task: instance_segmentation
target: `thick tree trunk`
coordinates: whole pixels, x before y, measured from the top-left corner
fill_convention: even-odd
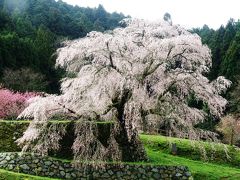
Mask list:
[[[128,134],[126,129],[125,126],[119,125],[115,127],[115,131],[114,133],[117,144],[118,142],[119,149],[121,152],[121,160],[127,162],[142,161],[147,160],[147,156],[144,148],[143,145],[139,139],[137,132],[132,133],[131,137],[128,137]]]

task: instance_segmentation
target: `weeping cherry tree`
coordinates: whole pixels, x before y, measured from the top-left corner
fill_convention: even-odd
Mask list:
[[[56,66],[64,67],[68,73],[76,75],[62,80],[61,89],[62,95],[49,95],[32,99],[29,106],[23,111],[20,117],[33,118],[30,125],[18,142],[23,147],[23,151],[32,151],[46,154],[51,150],[56,150],[60,147],[59,142],[65,132],[64,128],[59,127],[47,126],[49,119],[56,115],[67,115],[75,118],[75,139],[72,147],[76,160],[84,159],[89,160],[140,160],[145,158],[144,151],[138,139],[138,133],[152,129],[157,129],[164,124],[168,129],[170,135],[193,139],[202,138],[216,138],[216,133],[195,128],[198,123],[204,122],[207,112],[202,108],[189,106],[189,98],[194,96],[195,101],[204,103],[209,108],[209,113],[216,117],[220,117],[227,103],[226,99],[219,96],[232,84],[222,76],[211,82],[206,77],[211,65],[211,54],[209,48],[203,45],[199,36],[191,33],[177,25],[172,25],[168,22],[151,22],[135,19],[126,19],[121,22],[124,28],[119,28],[105,33],[97,32],[92,32],[83,38],[65,42],[63,47],[57,50],[57,58]],[[107,145],[101,142],[96,136],[94,125],[94,121],[114,121],[114,126],[111,130]],[[124,158],[125,152],[130,152],[131,158]]]

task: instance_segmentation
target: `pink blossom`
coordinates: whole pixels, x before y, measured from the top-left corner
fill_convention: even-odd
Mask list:
[[[40,94],[33,92],[20,93],[18,92],[15,93],[7,89],[0,89],[0,118],[5,119],[11,119],[15,118],[25,109],[28,104],[27,101],[31,98],[36,96]]]

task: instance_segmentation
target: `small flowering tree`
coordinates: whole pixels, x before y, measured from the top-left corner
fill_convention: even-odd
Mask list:
[[[31,98],[37,95],[38,94],[30,92],[24,93],[19,93],[17,92],[15,93],[7,89],[0,89],[0,118],[3,119],[16,119],[21,112],[26,108],[28,104],[27,101]]]
[[[231,83],[223,77],[219,77],[214,81],[210,82],[204,75],[209,72],[211,65],[211,56],[209,48],[202,45],[200,37],[187,31],[179,26],[172,25],[168,22],[148,22],[143,20],[127,19],[122,22],[126,28],[118,28],[110,32],[103,33],[97,32],[91,32],[85,38],[65,42],[65,47],[58,49],[57,66],[63,67],[71,74],[75,73],[75,77],[62,79],[62,94],[58,96],[52,95],[42,98],[36,98],[24,111],[20,117],[34,117],[33,121],[18,143],[23,146],[23,150],[33,150],[38,152],[47,153],[51,147],[59,148],[58,141],[63,133],[59,129],[48,131],[46,125],[49,118],[57,114],[66,114],[82,120],[81,122],[91,121],[115,121],[115,127],[112,131],[107,146],[97,139],[93,132],[95,128],[91,128],[88,122],[75,125],[76,138],[72,147],[76,159],[85,159],[90,160],[105,159],[109,152],[114,160],[121,160],[124,153],[118,144],[128,147],[126,151],[133,155],[136,160],[141,154],[133,153],[142,148],[138,143],[138,131],[146,130],[150,127],[158,128],[161,124],[165,124],[173,135],[195,139],[199,137],[207,137],[216,138],[214,133],[196,129],[195,125],[204,121],[207,114],[203,109],[189,106],[188,99],[194,94],[195,100],[204,102],[208,107],[211,114],[220,118],[228,101],[219,95],[226,90]]]
[[[240,139],[240,135],[239,137],[240,131],[240,122],[239,117],[238,115],[234,115],[230,114],[221,119],[221,120],[217,128],[217,130],[221,132],[224,136],[223,138],[223,142],[231,145],[235,145],[235,144],[239,143]]]

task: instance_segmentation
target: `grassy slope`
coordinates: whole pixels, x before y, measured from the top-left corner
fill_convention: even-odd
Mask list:
[[[4,170],[1,170],[0,168],[0,180],[58,180],[56,179],[43,177],[35,176],[28,175],[20,173],[16,173]]]
[[[141,138],[144,143],[146,150],[150,160],[153,164],[174,165],[183,165],[188,166],[194,178],[199,180],[206,179],[228,179],[235,180],[240,179],[240,169],[232,167],[230,167],[226,164],[221,164],[208,163],[203,161],[197,160],[191,160],[191,156],[195,157],[195,152],[192,152],[192,146],[189,140],[182,140],[175,138],[168,138],[161,136],[157,136],[141,135]],[[181,156],[186,156],[184,157],[174,156],[169,153],[169,147],[168,142],[169,140],[173,142],[177,142],[177,147],[181,147],[182,152]]]
[[[224,165],[220,165],[209,163],[205,163],[201,161],[197,161],[191,160],[181,157],[175,156],[159,151],[155,151],[149,148],[146,148],[148,156],[149,156],[151,162],[155,164],[174,165],[183,165],[188,166],[195,180],[196,179],[200,179],[198,180],[206,179],[210,180],[217,179],[225,179],[223,178],[230,179],[240,179],[240,169],[229,167]]]
[[[150,135],[140,135],[140,137],[143,143],[149,147],[153,148],[151,149],[161,150],[161,151],[169,154],[171,152],[170,148],[170,144],[175,143],[177,147],[177,155],[182,157],[187,158],[194,160],[201,160],[209,162],[221,164],[225,164],[230,166],[240,168],[240,149],[232,146],[226,145],[224,145],[220,143],[212,143],[200,141],[192,141],[185,139],[174,138],[162,136]],[[225,153],[227,149],[228,153]]]

